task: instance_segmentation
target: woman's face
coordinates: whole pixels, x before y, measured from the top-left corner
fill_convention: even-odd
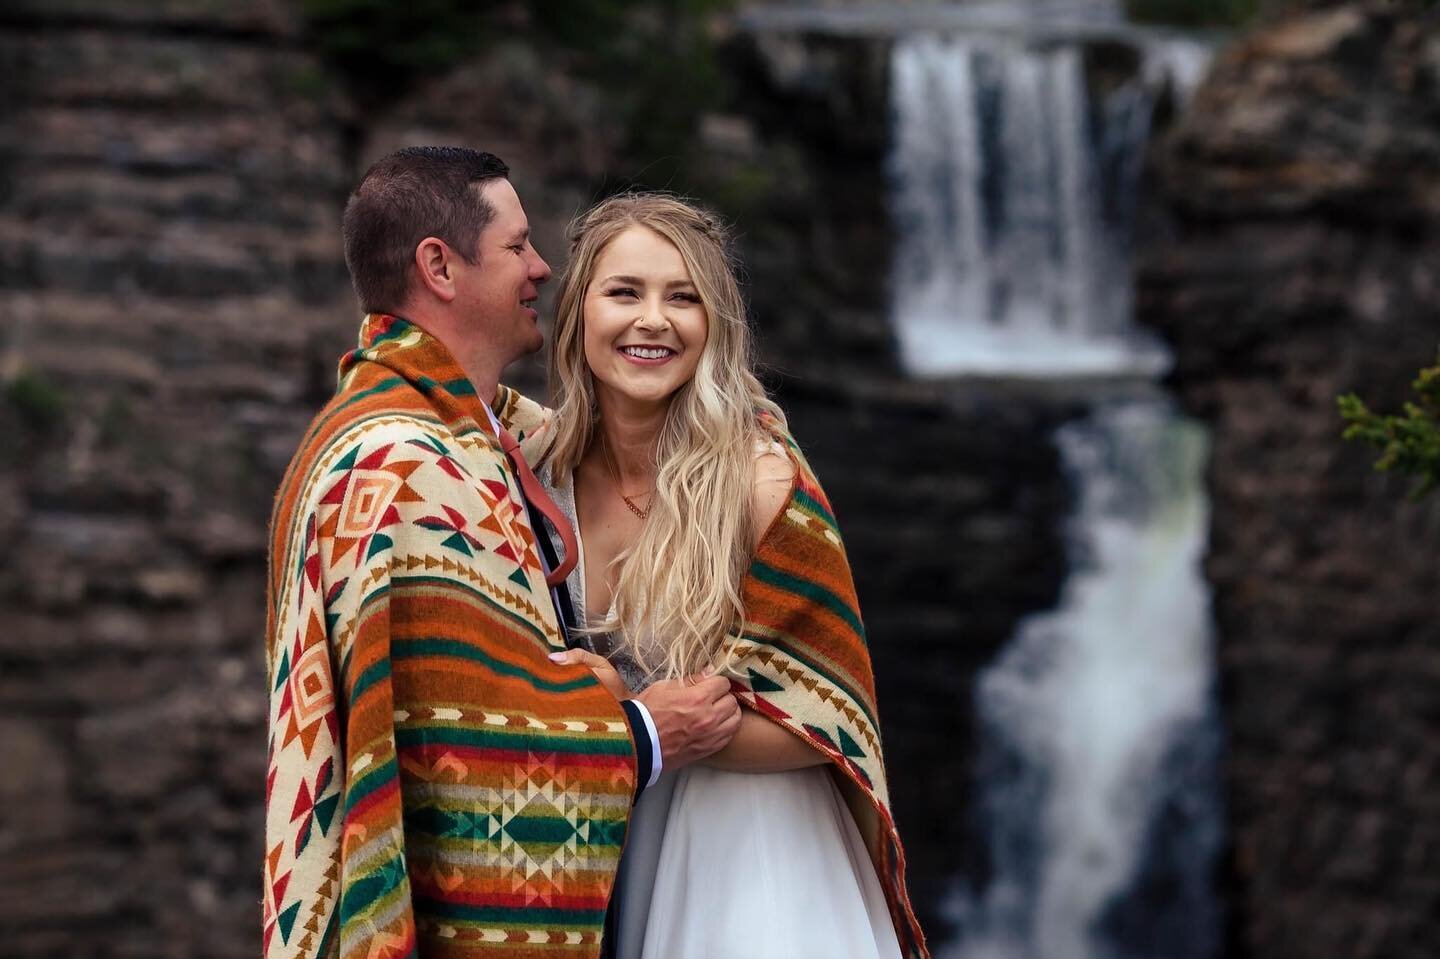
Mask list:
[[[584,347],[587,362],[595,378],[597,393],[644,404],[663,403],[694,376],[708,335],[708,315],[677,246],[646,227],[635,225],[626,229],[607,244],[598,255],[582,306]]]

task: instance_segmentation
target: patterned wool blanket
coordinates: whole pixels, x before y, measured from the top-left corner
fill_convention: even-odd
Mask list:
[[[829,501],[795,441],[767,414],[761,424],[785,449],[797,469],[788,503],[761,537],[741,590],[746,620],[742,633],[732,640],[736,657],[731,686],[743,703],[792,732],[824,754],[831,763],[877,869],[904,956],[928,957],[928,950],[907,895],[904,853],[891,811],[877,714],[873,670],[851,570]],[[511,429],[538,430],[549,412],[522,397],[501,415]]]
[[[732,685],[741,701],[810,743],[831,761],[881,879],[902,951],[907,958],[929,955],[906,891],[904,854],[890,807],[877,713],[873,670],[851,571],[830,503],[795,441],[767,417],[765,426],[785,445],[797,471],[788,503],[759,539],[755,556],[741,587],[746,623],[733,645],[737,656]]]
[[[595,957],[636,785],[635,747],[621,706],[585,670],[552,664],[546,654],[564,647],[514,473],[468,380],[439,343],[405,320],[370,315],[362,328],[361,347],[342,361],[340,391],[317,417],[283,480],[273,515],[268,610],[269,741],[263,912],[266,957]]]

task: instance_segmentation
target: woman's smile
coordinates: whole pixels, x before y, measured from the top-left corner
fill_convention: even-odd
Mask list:
[[[679,355],[679,351],[665,346],[635,345],[627,345],[619,348],[618,352],[628,360],[637,365],[650,367],[663,365]]]
[[[588,286],[583,307],[585,352],[602,408],[616,401],[648,405],[668,403],[680,389],[694,378],[708,335],[708,314],[681,252],[673,243],[645,226],[633,225],[617,235],[601,250],[594,265],[595,278]]]

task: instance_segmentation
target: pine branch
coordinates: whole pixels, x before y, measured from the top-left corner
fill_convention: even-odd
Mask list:
[[[1348,425],[1342,434],[1345,440],[1366,442],[1382,452],[1374,465],[1377,470],[1400,473],[1416,477],[1418,481],[1410,496],[1419,499],[1440,485],[1440,360],[1436,365],[1422,370],[1413,384],[1417,400],[1403,404],[1403,414],[1381,414],[1373,411],[1354,393],[1338,397],[1339,412]]]

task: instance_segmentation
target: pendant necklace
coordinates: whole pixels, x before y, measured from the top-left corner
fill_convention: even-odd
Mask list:
[[[643,520],[648,518],[649,507],[643,509],[636,504],[631,497],[627,496],[622,490],[617,467],[609,449],[608,443],[602,440],[602,452],[616,492],[634,515]],[[653,494],[653,489],[647,493],[639,495],[648,495]]]

